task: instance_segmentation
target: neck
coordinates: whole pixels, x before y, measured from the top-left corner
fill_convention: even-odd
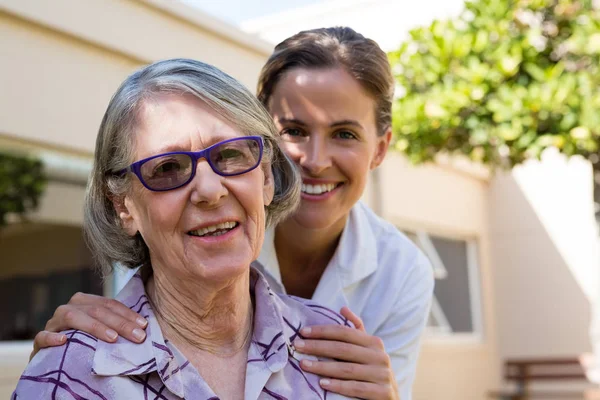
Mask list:
[[[253,308],[249,288],[249,272],[225,283],[209,284],[188,279],[179,279],[158,269],[149,279],[146,285],[148,295],[164,336],[170,340],[182,351],[186,349],[204,351],[222,357],[230,357],[247,348],[252,332],[252,316]]]
[[[275,232],[275,246],[278,256],[282,273],[286,270],[291,268],[296,272],[300,269],[320,269],[322,273],[333,256],[338,244],[347,220],[347,217],[341,219],[330,226],[316,229],[304,227],[297,223],[293,217],[277,225]],[[295,261],[288,263],[283,260]],[[278,255],[284,255],[283,259]]]

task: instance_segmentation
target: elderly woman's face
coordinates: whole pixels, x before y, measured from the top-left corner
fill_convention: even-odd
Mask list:
[[[246,271],[250,263],[257,258],[263,241],[265,226],[265,205],[269,204],[273,195],[273,181],[268,163],[241,175],[224,177],[214,172],[206,160],[202,158],[198,160],[195,177],[189,184],[172,190],[160,192],[147,190],[137,178],[132,175],[132,187],[118,210],[125,229],[131,236],[139,231],[149,249],[153,268],[167,268],[183,277],[200,277],[219,280],[227,280],[236,274]],[[134,159],[139,160],[163,153],[179,151],[199,151],[221,141],[244,136],[240,131],[223,120],[198,99],[189,95],[163,94],[146,101],[141,107],[135,132]]]

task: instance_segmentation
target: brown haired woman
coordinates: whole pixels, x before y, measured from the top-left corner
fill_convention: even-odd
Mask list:
[[[359,200],[364,191],[368,174],[383,161],[391,138],[391,110],[394,82],[386,55],[375,42],[348,28],[336,27],[301,32],[278,44],[261,72],[257,96],[271,114],[280,133],[282,149],[297,163],[302,175],[302,197],[300,206],[294,215],[267,232],[259,260],[273,290],[313,300],[341,311],[343,318],[352,321],[357,329],[346,326],[315,326],[302,328],[294,345],[298,352],[331,358],[337,361],[302,362],[302,368],[322,376],[320,383],[324,389],[344,395],[369,399],[395,399],[410,400],[418,355],[420,337],[426,323],[433,290],[433,273],[428,261],[416,247],[392,225],[379,218]],[[118,334],[137,343],[145,340],[145,320],[117,301],[77,293],[67,305],[60,306],[44,330],[35,337],[36,348],[63,344],[67,337],[56,332],[68,328],[80,329],[108,342],[116,341]]]

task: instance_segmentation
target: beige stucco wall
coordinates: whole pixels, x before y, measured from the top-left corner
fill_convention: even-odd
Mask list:
[[[495,316],[491,260],[489,256],[488,186],[487,177],[474,170],[432,165],[413,167],[401,156],[395,153],[388,153],[377,178],[372,180],[363,199],[378,210],[380,214],[400,228],[408,230],[423,230],[436,235],[476,240],[478,247],[478,263],[481,287],[481,303],[483,323],[483,334],[479,337],[424,337],[414,389],[414,400],[448,399],[453,400],[480,400],[486,398],[487,391],[497,388],[500,383],[499,359],[497,354]]]
[[[242,34],[224,36],[209,30],[203,24],[210,20],[195,10],[175,2],[131,0],[61,0],[50,2],[11,0],[0,0],[0,52],[3,56],[0,65],[0,134],[63,148],[69,148],[88,153],[92,152],[97,128],[108,101],[120,82],[136,68],[151,61],[174,57],[186,57],[199,59],[218,66],[238,79],[253,91],[261,68],[269,53],[269,46]]]
[[[508,173],[498,174],[490,186],[490,220],[495,279],[494,286],[499,348],[502,357],[576,356],[590,349],[589,330],[592,302],[598,290],[598,246],[592,199],[592,171],[589,163],[576,157],[569,160],[553,151],[544,154],[543,161],[532,161]]]
[[[92,259],[84,242],[80,227],[72,226],[33,223],[16,229],[9,229],[0,233],[0,277],[3,278],[18,275],[37,275],[51,272],[55,269],[60,271],[75,270],[92,264]]]

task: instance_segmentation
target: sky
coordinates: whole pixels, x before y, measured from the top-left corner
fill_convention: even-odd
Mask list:
[[[204,11],[232,24],[237,25],[243,21],[286,10],[322,2],[327,0],[180,0],[186,3],[196,6]]]

